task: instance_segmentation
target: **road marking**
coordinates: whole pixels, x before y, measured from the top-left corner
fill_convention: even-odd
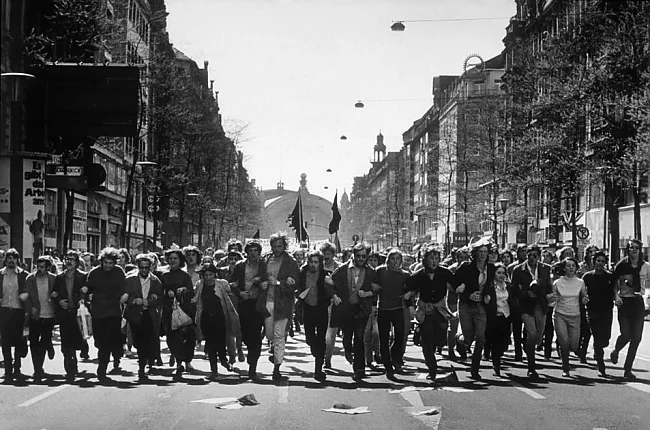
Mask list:
[[[26,407],[36,403],[50,396],[55,394],[60,391],[61,391],[69,386],[67,385],[61,385],[61,386],[54,388],[31,399],[17,406],[20,407]]]
[[[650,387],[649,385],[637,382],[627,382],[626,385],[646,393],[650,393]]]
[[[277,403],[288,403],[289,387],[288,381],[284,381],[279,387],[278,385],[278,394]]]
[[[422,407],[424,406],[419,392],[417,391],[408,391],[404,392],[400,392],[400,395],[414,407]]]
[[[522,386],[514,382],[511,382],[512,385],[519,390],[533,398],[538,400],[542,400],[546,398],[542,395],[528,388]]]

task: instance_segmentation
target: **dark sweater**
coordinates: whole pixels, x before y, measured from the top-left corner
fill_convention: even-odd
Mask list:
[[[430,279],[424,268],[419,270],[408,278],[406,289],[409,291],[419,292],[420,296],[420,301],[431,303],[435,303],[440,301],[446,296],[448,284],[452,284],[453,280],[453,274],[448,269],[438,266],[434,272],[434,280]]]
[[[92,302],[91,313],[93,318],[103,318],[121,316],[120,301],[121,296],[125,293],[125,273],[121,267],[115,266],[111,271],[106,271],[100,266],[94,268],[88,273],[87,284],[89,294],[92,294]]]
[[[587,309],[590,311],[604,311],[611,310],[613,306],[615,290],[615,284],[613,275],[609,272],[606,272],[602,274],[596,274],[593,270],[586,273],[582,278],[586,286],[589,298],[589,302],[587,304]]]
[[[406,284],[410,276],[410,274],[402,269],[395,271],[390,269],[385,265],[381,265],[376,270],[378,277],[379,285],[382,287],[378,294],[379,298],[378,308],[381,310],[386,310],[399,309],[403,308],[403,301],[402,297],[406,290]]]

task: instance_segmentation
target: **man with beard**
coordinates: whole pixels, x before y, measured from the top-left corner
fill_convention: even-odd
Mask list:
[[[381,289],[377,283],[376,271],[366,264],[369,253],[369,247],[361,243],[357,243],[352,249],[353,253],[352,259],[341,266],[332,274],[331,279],[332,285],[328,288],[333,300],[333,305],[330,326],[343,329],[343,343],[348,345],[347,349],[346,358],[352,358],[354,374],[353,379],[359,383],[365,376],[364,332],[375,300],[373,294]],[[352,351],[352,357],[349,357],[350,351]]]
[[[5,374],[4,383],[8,384],[13,382],[14,377],[21,376],[21,359],[24,353],[23,328],[25,317],[25,311],[20,297],[26,298],[26,284],[27,272],[18,266],[20,255],[16,249],[12,248],[5,252],[5,267],[0,270],[0,336],[2,340],[2,351],[4,359]],[[15,350],[12,356],[12,346]]]
[[[111,382],[106,375],[107,366],[110,360],[111,354],[115,355],[120,353],[122,348],[121,331],[121,304],[125,303],[128,297],[125,291],[125,274],[123,269],[117,265],[119,254],[117,249],[109,247],[102,250],[99,257],[101,264],[89,272],[86,285],[80,289],[83,294],[92,294],[91,311],[94,341],[98,351],[98,361],[97,376],[100,383]]]
[[[77,310],[83,297],[82,288],[86,283],[86,273],[78,269],[80,258],[77,252],[71,250],[66,253],[65,260],[65,271],[57,276],[52,296],[58,305],[57,316],[60,327],[61,345],[61,350],[64,360],[64,367],[66,374],[66,381],[73,382],[78,372],[76,350],[83,350],[87,345],[83,338],[77,322]]]
[[[44,375],[43,366],[46,353],[52,346],[52,333],[55,321],[55,310],[51,298],[54,288],[56,276],[48,272],[52,263],[48,256],[40,256],[36,263],[37,268],[35,273],[29,275],[26,279],[27,300],[25,302],[25,307],[29,317],[29,339],[34,372],[33,376],[34,382],[39,383]],[[54,358],[52,353],[50,359]]]
[[[266,303],[261,303],[259,299],[261,288],[268,286],[266,279],[266,266],[261,259],[262,245],[257,241],[251,241],[246,244],[245,250],[247,257],[236,264],[232,275],[232,291],[239,299],[239,306],[238,310],[241,328],[242,341],[247,347],[247,361],[249,366],[248,379],[255,380],[257,376],[257,365],[261,353],[262,341],[261,333],[266,313]]]
[[[445,344],[447,333],[447,323],[451,315],[446,305],[446,293],[453,283],[453,273],[440,265],[440,250],[433,246],[427,246],[422,255],[423,268],[410,276],[406,286],[407,292],[404,296],[405,301],[419,293],[419,298],[416,311],[413,307],[408,308],[415,315],[420,327],[421,345],[423,354],[429,373],[428,378],[434,384],[437,371],[437,363],[435,355],[436,348]]]
[[[316,250],[308,253],[307,258],[307,264],[301,268],[297,290],[299,297],[303,302],[304,321],[306,340],[315,359],[315,365],[314,378],[321,383],[327,379],[323,369],[325,358],[325,338],[328,322],[328,307],[330,303],[330,298],[325,287],[325,280],[326,272],[323,266],[323,254]]]

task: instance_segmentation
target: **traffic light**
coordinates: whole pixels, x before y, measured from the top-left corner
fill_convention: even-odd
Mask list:
[[[105,169],[101,164],[95,163],[92,163],[83,165],[83,173],[87,180],[87,189],[94,191],[102,191],[106,189],[103,185],[106,179],[107,173]]]

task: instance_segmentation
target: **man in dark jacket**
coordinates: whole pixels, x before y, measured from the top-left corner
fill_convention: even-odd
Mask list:
[[[245,250],[247,258],[238,262],[234,268],[231,281],[233,295],[237,296],[239,300],[238,310],[242,335],[242,341],[247,347],[247,361],[249,366],[248,379],[255,380],[257,376],[256,370],[262,347],[262,328],[264,324],[264,319],[268,313],[265,302],[261,302],[259,293],[262,286],[268,286],[266,279],[266,267],[261,258],[262,246],[258,241],[249,241],[246,245]]]
[[[369,253],[369,247],[361,243],[357,243],[353,248],[353,258],[338,268],[331,276],[332,284],[328,289],[333,301],[333,305],[330,323],[330,327],[337,327],[343,329],[343,342],[349,345],[346,349],[353,352],[353,360],[354,380],[360,382],[365,376],[364,331],[375,300],[375,292],[379,291],[380,287],[377,283],[376,271],[366,264]]]
[[[93,333],[95,344],[98,350],[98,360],[97,377],[101,383],[111,382],[106,375],[107,366],[110,360],[111,354],[119,354],[122,348],[121,333],[121,312],[120,305],[126,302],[128,297],[125,293],[125,274],[122,268],[117,265],[119,253],[115,248],[107,247],[102,250],[99,257],[101,265],[88,272],[87,285],[81,288],[82,293],[92,295],[91,306]]]
[[[21,376],[21,359],[24,355],[25,344],[22,338],[25,319],[25,311],[20,297],[26,298],[26,284],[27,272],[18,266],[20,255],[16,249],[12,248],[5,252],[5,267],[0,270],[0,337],[2,341],[2,351],[4,359],[5,373],[4,383],[8,384],[13,382],[15,376]],[[12,346],[15,350],[12,357]]]
[[[528,376],[532,379],[538,379],[535,361],[535,348],[541,344],[545,327],[548,302],[552,289],[551,266],[539,262],[541,251],[537,245],[530,245],[527,249],[527,260],[515,267],[512,273],[512,286],[519,296],[519,309],[526,333],[525,352],[527,356]]]
[[[303,312],[306,340],[315,359],[315,365],[314,378],[320,382],[326,381],[326,374],[322,371],[325,358],[325,339],[328,322],[328,307],[330,303],[330,297],[325,286],[325,277],[327,273],[324,269],[323,263],[324,259],[323,255],[320,251],[316,250],[308,253],[306,258],[307,264],[301,268],[297,292],[299,299],[303,301]]]

